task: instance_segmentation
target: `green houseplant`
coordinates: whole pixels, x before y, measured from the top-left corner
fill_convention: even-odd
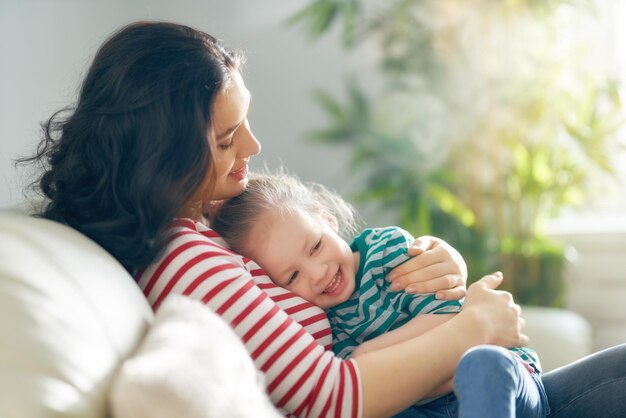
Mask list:
[[[352,151],[352,168],[364,174],[365,183],[358,197],[394,213],[398,222],[416,235],[433,234],[443,237],[460,250],[468,262],[471,278],[499,269],[506,273],[505,289],[512,291],[519,303],[552,306],[562,305],[562,285],[563,247],[542,235],[542,222],[565,207],[576,207],[591,198],[599,180],[614,172],[611,157],[619,143],[614,139],[621,124],[619,95],[616,84],[588,63],[592,49],[585,49],[585,37],[578,33],[590,10],[588,5],[569,1],[411,0],[391,0],[381,3],[352,0],[313,0],[289,21],[306,25],[313,39],[327,33],[335,21],[341,23],[342,43],[349,50],[366,44],[377,52],[381,90],[373,91],[362,88],[357,77],[350,78],[343,98],[318,90],[316,99],[328,115],[329,125],[310,135],[319,142],[348,144]]]

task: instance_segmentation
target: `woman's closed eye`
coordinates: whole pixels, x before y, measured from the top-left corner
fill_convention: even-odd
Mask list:
[[[227,129],[223,132],[217,137],[217,145],[219,149],[223,150],[227,150],[231,148],[234,144],[235,138],[238,131],[242,125],[248,126],[247,118],[244,121],[240,122],[233,126]]]
[[[234,144],[234,135],[232,135],[227,139],[226,139],[218,144],[218,147],[222,150],[227,150],[231,148]]]

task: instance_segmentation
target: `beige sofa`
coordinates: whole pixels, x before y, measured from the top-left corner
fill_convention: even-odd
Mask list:
[[[0,210],[0,365],[0,418],[38,418],[59,417],[96,418],[113,416],[138,418],[276,417],[280,416],[264,393],[264,383],[240,341],[221,319],[200,303],[183,297],[173,298],[155,316],[132,278],[115,259],[93,242],[71,228],[46,220]]]
[[[0,417],[106,417],[108,391],[118,365],[135,350],[154,317],[142,294],[122,267],[97,245],[80,234],[66,227],[46,220],[31,218],[5,211],[0,217],[0,333],[2,340],[0,347]]]
[[[0,214],[0,399],[0,416],[5,418],[18,417],[89,417],[124,416],[142,417],[173,416],[202,417],[221,416],[216,404],[231,411],[230,416],[268,416],[278,416],[263,392],[262,377],[258,376],[239,342],[216,316],[199,318],[206,314],[199,311],[190,316],[189,311],[199,307],[174,307],[155,321],[152,311],[130,276],[112,257],[97,245],[72,229],[50,221],[4,210]],[[591,342],[589,325],[574,313],[528,308],[529,333],[547,368],[552,368],[588,353]],[[193,337],[181,338],[183,325],[195,322],[186,332]],[[168,340],[168,334],[174,326],[176,338]],[[220,392],[213,396],[212,385],[218,385]],[[237,370],[219,368],[237,364]],[[219,380],[220,369],[229,377]],[[232,405],[246,404],[239,410]],[[188,389],[194,383],[201,388]],[[248,394],[242,401],[241,392]]]

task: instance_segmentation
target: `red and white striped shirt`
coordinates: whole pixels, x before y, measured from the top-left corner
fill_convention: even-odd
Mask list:
[[[219,235],[202,224],[186,219],[179,219],[172,223],[167,249],[158,260],[137,274],[137,280],[153,309],[157,309],[169,294],[183,294],[203,302],[229,323],[244,343],[258,369],[265,374],[269,396],[278,408],[299,417],[359,417],[361,413],[361,384],[356,363],[352,360],[340,360],[330,350],[332,338],[327,317],[322,310],[288,291],[275,285],[257,264],[229,250]]]

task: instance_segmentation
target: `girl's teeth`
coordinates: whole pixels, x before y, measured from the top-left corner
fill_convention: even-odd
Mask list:
[[[341,275],[339,271],[338,271],[331,282],[324,291],[324,293],[332,293],[337,289],[341,282]]]

